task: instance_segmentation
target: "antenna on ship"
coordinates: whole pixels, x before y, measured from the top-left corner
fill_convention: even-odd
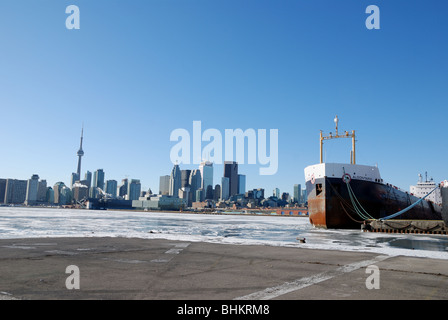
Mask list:
[[[326,140],[340,138],[352,138],[352,148],[350,158],[350,163],[352,164],[356,164],[355,151],[355,132],[353,129],[351,133],[347,131],[345,131],[343,135],[339,135],[338,130],[338,116],[336,115],[334,119],[334,121],[336,128],[336,134],[332,136],[331,132],[328,136],[323,136],[322,131],[321,129],[320,134],[320,163],[323,163],[323,141]]]

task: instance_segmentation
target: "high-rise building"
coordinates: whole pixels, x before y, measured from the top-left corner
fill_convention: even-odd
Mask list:
[[[47,202],[46,198],[47,190],[47,184],[46,180],[40,180],[38,184],[37,198],[37,202],[39,203],[43,203]]]
[[[199,169],[201,173],[202,181],[201,186],[204,190],[205,191],[207,190],[208,186],[211,186],[213,190],[213,163],[209,161],[204,161],[200,163]]]
[[[245,194],[246,190],[246,175],[238,174],[238,194]]]
[[[181,188],[181,172],[178,164],[175,164],[173,168],[170,176],[169,195],[176,197],[178,197],[180,186]]]
[[[111,195],[114,199],[117,195],[117,181],[115,180],[107,180],[105,186],[105,191],[106,193]]]
[[[39,182],[39,177],[37,174],[33,174],[31,178],[27,181],[27,185],[26,194],[25,204],[30,205],[35,204],[37,201],[38,186]]]
[[[7,179],[6,181],[5,194],[5,198],[4,202],[6,203],[17,204],[24,203],[26,198],[27,180]]]
[[[195,169],[190,173],[189,182],[190,187],[190,191],[192,198],[192,202],[196,202],[196,191],[201,188],[202,183],[202,179],[200,170],[199,169]]]
[[[7,180],[5,179],[0,179],[0,203],[4,203],[5,199],[6,183]]]
[[[190,170],[186,169],[188,170],[181,170],[181,188],[189,186],[189,179],[191,172],[191,170]]]
[[[120,185],[118,195],[123,198],[127,195],[128,187],[128,179],[126,178],[124,179],[122,179],[122,184]]]
[[[280,199],[280,190],[279,188],[275,188],[273,191],[273,196],[279,199]]]
[[[221,200],[225,200],[229,199],[229,180],[231,180],[227,177],[222,177],[221,182]]]
[[[95,198],[99,197],[99,192],[97,188],[98,188],[104,191],[104,182],[105,174],[103,170],[104,169],[99,169],[95,171],[93,175],[92,187],[90,189],[90,197]]]
[[[93,175],[93,187],[97,187],[103,190],[104,190],[104,182],[105,174],[103,170],[104,169],[99,169],[95,171]]]
[[[301,200],[301,184],[295,184],[294,187],[294,196],[293,200],[295,203],[299,203],[303,202]]]
[[[58,182],[54,185],[53,189],[54,193],[54,203],[56,204],[63,205],[67,205],[71,203],[72,199],[72,194],[70,188],[69,188],[62,182]]]
[[[136,179],[131,179],[128,185],[127,198],[127,200],[138,200],[140,196],[141,190],[141,185],[140,180]]]
[[[231,161],[225,161],[224,164],[224,177],[230,178],[229,179],[229,196],[232,196],[238,194],[238,166],[237,162]]]
[[[85,174],[85,182],[84,184],[88,186],[90,188],[92,185],[92,173],[89,171],[88,170]]]
[[[159,185],[159,194],[162,195],[169,195],[170,177],[169,175],[163,175],[165,176],[160,176]]]
[[[79,177],[78,173],[73,172],[71,175],[70,183],[70,187],[72,187],[75,183],[75,182],[80,180],[80,175]]]
[[[221,185],[217,184],[216,183],[214,190],[214,195],[213,200],[218,201],[221,197]]]

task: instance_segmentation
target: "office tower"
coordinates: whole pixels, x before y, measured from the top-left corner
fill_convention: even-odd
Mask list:
[[[302,203],[306,203],[307,201],[307,190],[305,189],[303,189],[301,193],[301,199]]]
[[[206,190],[205,191],[205,199],[209,199],[212,200],[214,196],[214,192],[213,187],[212,185],[208,185]]]
[[[213,200],[218,201],[221,197],[221,186],[218,184],[216,184],[214,189],[214,193]]]
[[[0,179],[0,203],[4,203],[5,199],[6,183],[7,180],[5,179]]]
[[[179,166],[180,165],[175,164],[173,168],[170,176],[169,195],[176,197],[178,197],[179,188],[181,187],[181,172]]]
[[[62,182],[58,182],[54,185],[53,189],[54,193],[54,203],[56,204],[63,205],[67,205],[71,203],[72,199],[72,194],[70,188],[69,188]]]
[[[26,199],[27,180],[8,179],[6,180],[5,195],[5,199],[4,201],[7,205],[7,203],[16,204],[24,203]]]
[[[229,179],[229,197],[238,194],[238,166],[237,162],[231,161],[225,161],[224,164],[224,177],[230,178]]]
[[[213,163],[208,161],[204,161],[200,163],[199,169],[201,173],[202,180],[201,187],[206,191],[209,185],[213,188]]]
[[[191,191],[189,186],[185,186],[187,187],[181,187],[179,190],[179,197],[180,199],[184,199],[184,202],[187,207],[191,207],[192,203],[191,199],[192,199],[191,195]]]
[[[72,192],[73,200],[76,202],[74,203],[84,200],[82,199],[87,199],[89,194],[89,189],[86,185],[82,184],[79,182],[78,182],[74,184],[72,188]]]
[[[294,187],[294,197],[293,201],[296,203],[300,203],[302,202],[301,199],[301,184],[295,184]]]
[[[279,188],[275,188],[273,191],[273,196],[279,199],[280,197],[280,190]]]
[[[128,179],[126,178],[124,179],[122,179],[122,184],[120,185],[118,195],[123,198],[127,195],[128,187]]]
[[[169,195],[170,175],[163,175],[165,176],[160,176],[159,185],[159,194],[162,195]]]
[[[50,204],[53,204],[54,202],[54,191],[51,187],[47,187],[46,196],[46,202]]]
[[[238,194],[245,194],[246,190],[246,176],[241,174],[238,174]]]
[[[25,203],[27,205],[31,205],[36,203],[37,201],[38,186],[39,182],[39,177],[37,174],[33,174],[31,178],[27,182],[26,196]]]
[[[114,198],[116,198],[117,194],[117,181],[115,180],[107,180],[105,186],[105,191],[106,193],[111,195]]]
[[[104,190],[104,179],[105,175],[103,169],[99,169],[95,171],[93,175],[93,187],[96,187],[101,189]]]
[[[190,192],[192,197],[192,201],[194,202],[198,201],[196,199],[196,191],[201,188],[202,183],[202,179],[200,170],[199,169],[195,169],[190,173],[189,182],[190,188]]]
[[[191,170],[181,170],[181,188],[189,186],[189,179],[191,172]]]
[[[140,196],[141,190],[141,185],[140,180],[136,179],[131,179],[129,183],[128,182],[127,200],[138,200]]]
[[[204,201],[205,196],[204,194],[204,190],[201,188],[200,188],[196,190],[196,202],[200,202]]]
[[[91,184],[92,182],[92,173],[89,171],[88,170],[85,174],[85,182],[84,184],[88,186],[89,188],[93,185]]]
[[[78,157],[78,161],[77,172],[78,180],[80,180],[81,172],[81,159],[84,154],[84,151],[82,150],[83,134],[83,126],[82,129],[80,141],[80,147],[77,153]]]
[[[80,175],[79,177],[78,173],[73,172],[71,175],[70,183],[70,187],[72,187],[75,183],[75,182],[80,180]]]
[[[227,177],[222,177],[221,180],[221,200],[225,200],[229,199],[229,180],[231,180]]]
[[[44,203],[46,202],[47,184],[46,180],[40,180],[38,183],[37,198],[37,202],[40,203]]]

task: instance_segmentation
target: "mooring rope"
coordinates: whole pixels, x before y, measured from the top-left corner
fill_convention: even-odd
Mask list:
[[[386,217],[378,219],[373,218],[362,206],[359,201],[356,197],[350,185],[350,181],[348,180],[344,180],[347,186],[348,191],[352,204],[355,209],[356,212],[362,219],[367,220],[377,220],[382,221],[391,219],[396,217],[408,211],[418,204],[420,203],[427,197],[438,188],[438,186],[417,201],[406,208]],[[356,202],[357,202],[359,206],[364,212],[364,214],[362,213],[356,204]]]

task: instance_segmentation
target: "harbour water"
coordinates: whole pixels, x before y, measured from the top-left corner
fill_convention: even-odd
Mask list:
[[[329,230],[313,228],[306,217],[243,215],[221,215],[157,212],[103,211],[48,208],[0,207],[0,239],[60,237],[116,237],[176,240],[194,242],[204,242],[243,245],[261,245],[361,252],[369,252],[397,256],[423,257],[448,260],[448,236],[442,235],[395,234],[368,233],[357,230]],[[305,243],[299,242],[298,238],[305,239]]]

